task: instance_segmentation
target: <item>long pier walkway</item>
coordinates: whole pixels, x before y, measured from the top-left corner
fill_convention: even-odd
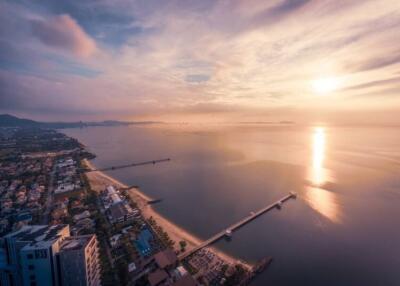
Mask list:
[[[153,164],[153,165],[158,163],[167,162],[171,160],[170,158],[164,158],[166,159],[161,159],[149,161],[140,162],[136,163],[132,163],[123,165],[107,167],[105,168],[99,169],[83,170],[86,172],[105,171],[110,171],[115,170],[132,167],[140,166],[144,165]]]
[[[225,236],[228,236],[234,231],[246,224],[265,213],[275,208],[281,208],[282,204],[291,198],[296,198],[296,193],[291,192],[279,200],[255,212],[253,212],[248,216],[244,218],[225,229],[216,234],[196,247],[178,256],[180,260],[182,260],[196,252],[201,249],[215,242]]]

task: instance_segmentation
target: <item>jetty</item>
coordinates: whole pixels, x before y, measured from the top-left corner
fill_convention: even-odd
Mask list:
[[[155,160],[147,161],[140,162],[127,164],[123,165],[114,166],[98,169],[92,169],[86,170],[88,169],[82,170],[87,173],[89,172],[106,171],[111,171],[125,168],[134,167],[140,166],[153,164],[154,165],[158,163],[168,162],[172,160],[170,158],[166,158],[164,159],[159,159]]]
[[[161,198],[159,199],[154,199],[147,202],[148,205],[153,205],[161,202],[164,200]]]
[[[196,247],[178,256],[179,259],[182,260],[198,251],[199,250],[215,242],[224,237],[231,237],[233,232],[248,223],[265,213],[275,208],[281,209],[284,203],[290,199],[297,196],[295,192],[290,192],[289,194],[283,197],[277,201],[271,204],[266,206],[259,210],[251,213],[247,216],[235,223],[219,232]]]

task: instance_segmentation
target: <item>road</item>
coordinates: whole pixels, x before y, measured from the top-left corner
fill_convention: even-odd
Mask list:
[[[44,225],[48,225],[50,216],[51,209],[53,205],[54,185],[55,176],[56,172],[56,167],[57,165],[55,160],[53,161],[54,165],[52,171],[51,171],[49,180],[48,184],[47,197],[45,205],[45,210],[43,214],[42,215],[41,224]]]

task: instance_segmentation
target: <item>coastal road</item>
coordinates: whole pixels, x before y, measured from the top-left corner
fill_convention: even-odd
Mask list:
[[[56,165],[56,160],[53,161],[54,165],[52,171],[51,171],[49,180],[47,193],[47,197],[45,205],[45,210],[43,214],[42,215],[41,224],[44,225],[48,225],[49,221],[49,218],[51,210],[53,204],[54,186],[54,182],[56,170],[57,163]]]
[[[215,242],[225,236],[229,233],[229,234],[246,224],[253,220],[259,216],[275,208],[281,208],[282,204],[291,198],[296,198],[296,194],[291,192],[291,193],[277,201],[255,212],[251,212],[250,215],[245,217],[239,221],[221,231],[205,241],[201,244],[194,248],[180,255],[179,255],[178,259],[182,260],[201,249]]]
[[[116,281],[120,281],[116,271],[115,270],[115,262],[113,258],[109,244],[109,237],[105,238],[106,237],[100,237],[97,238],[102,240],[103,247],[104,246],[107,257],[110,263],[110,265],[113,270],[114,280]],[[106,216],[105,212],[102,211],[103,209],[100,196],[98,195],[97,194],[96,200],[96,204],[97,210],[102,217],[103,215],[104,220],[107,224],[107,228],[111,230],[113,227]]]

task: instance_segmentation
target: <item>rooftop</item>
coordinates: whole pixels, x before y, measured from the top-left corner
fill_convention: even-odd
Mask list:
[[[162,270],[159,269],[154,272],[153,272],[148,275],[148,279],[150,283],[150,285],[154,286],[157,285],[163,281],[168,278],[168,274],[163,270]]]
[[[159,252],[156,254],[154,256],[156,262],[160,268],[164,268],[174,264],[176,263],[178,259],[174,251],[170,249],[166,249],[166,250]]]
[[[109,209],[110,212],[112,217],[115,219],[119,218],[132,213],[133,211],[131,207],[127,204],[124,202],[118,202],[120,203],[113,204]]]
[[[67,238],[62,242],[61,246],[61,250],[65,251],[72,250],[84,249],[89,243],[94,236],[94,234],[89,234],[91,235],[72,236]]]
[[[27,244],[22,248],[26,250],[41,248],[46,248],[50,246],[59,239],[64,236],[69,236],[69,225],[60,224],[58,225],[49,226],[45,225],[25,225],[20,229],[5,236],[6,239],[11,239],[15,241],[21,242],[25,242]]]
[[[186,275],[182,277],[174,283],[173,282],[172,286],[196,286],[197,284],[193,277],[189,275]]]
[[[113,186],[109,186],[105,189],[107,189],[108,195],[115,194],[116,192],[115,188]]]
[[[54,193],[57,194],[68,192],[74,191],[75,189],[75,185],[73,184],[60,184],[62,185],[58,186],[56,190],[54,190]]]
[[[19,241],[31,242],[50,241],[57,239],[60,235],[60,232],[65,228],[70,226],[63,224],[58,225],[49,226],[47,225],[25,225],[20,229],[16,231],[6,235],[5,238],[12,238]]]

